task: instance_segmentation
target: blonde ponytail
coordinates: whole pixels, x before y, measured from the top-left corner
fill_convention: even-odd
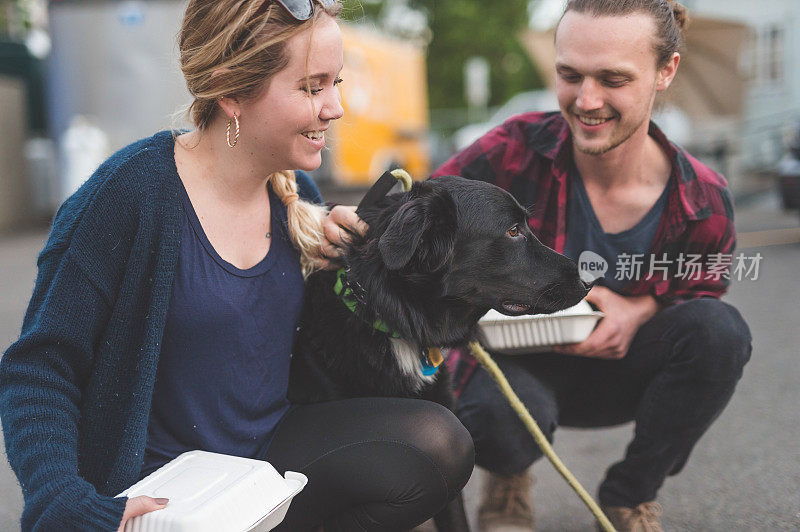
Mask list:
[[[320,242],[324,236],[322,224],[328,210],[323,206],[304,201],[298,197],[295,175],[293,171],[283,171],[272,174],[269,179],[272,189],[275,193],[287,207],[288,227],[291,240],[300,254],[300,260],[304,278],[317,269],[318,259],[320,255]]]

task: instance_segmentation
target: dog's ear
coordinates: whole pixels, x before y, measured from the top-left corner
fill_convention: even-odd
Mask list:
[[[457,225],[456,207],[452,198],[446,191],[435,189],[427,184],[423,183],[416,186],[409,195],[409,200],[403,204],[393,216],[385,232],[381,235],[378,245],[381,256],[389,269],[398,270],[409,264],[413,260],[417,262],[413,265],[421,272],[435,272],[445,264],[453,251],[455,244]]]

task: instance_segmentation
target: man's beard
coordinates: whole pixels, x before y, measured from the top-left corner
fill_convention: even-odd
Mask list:
[[[574,142],[577,150],[583,153],[594,156],[600,156],[612,150],[631,138],[636,131],[640,128],[643,121],[631,128],[625,131],[617,138],[612,138],[608,144],[595,147],[591,147],[585,146],[578,142]]]

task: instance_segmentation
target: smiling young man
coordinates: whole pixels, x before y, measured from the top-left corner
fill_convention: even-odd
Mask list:
[[[635,420],[635,434],[622,460],[610,467],[599,489],[599,501],[618,530],[660,530],[656,494],[667,476],[680,472],[696,442],[725,407],[751,353],[751,336],[737,309],[719,300],[729,284],[719,258],[733,253],[735,242],[732,201],[724,179],[669,141],[650,119],[656,94],[667,89],[678,71],[681,30],[686,20],[685,8],[668,0],[569,0],[556,32],[556,89],[561,113],[531,113],[515,116],[445,163],[434,175],[453,174],[490,181],[512,192],[522,204],[531,206],[530,227],[541,241],[577,261],[586,252],[597,262],[611,266],[586,299],[606,315],[583,343],[554,348],[552,353],[496,358],[510,382],[551,441],[557,425],[598,428]],[[476,463],[490,471],[478,519],[483,530],[533,530],[534,523],[528,490],[532,481],[527,469],[542,454],[484,371],[470,359],[457,361],[455,375],[459,388],[458,416],[475,439]]]

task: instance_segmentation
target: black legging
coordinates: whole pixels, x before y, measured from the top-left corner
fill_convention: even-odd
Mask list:
[[[287,516],[277,530],[296,531],[313,530],[323,524],[325,532],[341,531],[408,530],[430,518],[446,505],[466,484],[474,466],[474,449],[470,435],[451,412],[438,404],[422,400],[391,398],[360,398],[297,406],[284,418],[264,458],[280,472],[290,470],[304,473],[309,480],[305,488],[292,502]]]

